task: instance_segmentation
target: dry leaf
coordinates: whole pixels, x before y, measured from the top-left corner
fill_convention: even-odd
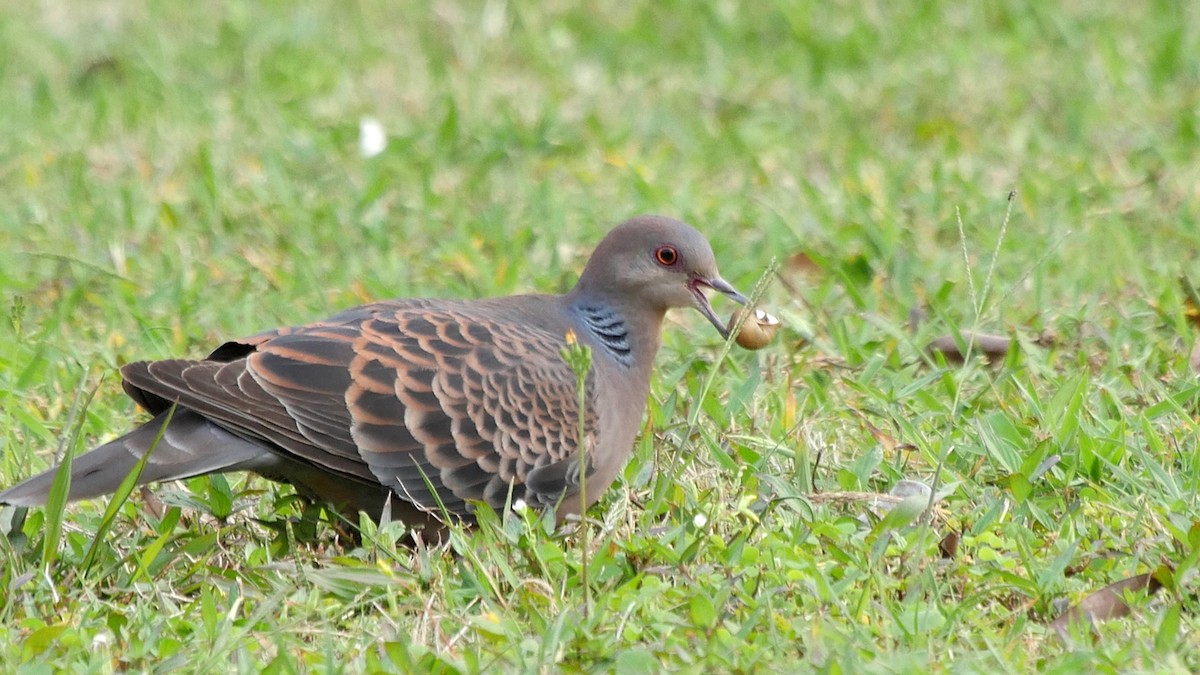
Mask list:
[[[162,500],[146,485],[142,485],[139,489],[139,493],[143,501],[143,506],[152,514],[155,519],[160,520],[164,517],[167,508]]]
[[[990,360],[1003,358],[1007,353],[1013,340],[1007,337],[967,331],[962,331],[960,335],[965,349],[971,354],[982,354]],[[954,335],[948,334],[935,339],[928,344],[927,349],[930,353],[941,353],[949,363],[960,364],[964,362],[965,356],[959,347]]]
[[[1074,623],[1086,621],[1091,625],[1096,622],[1125,617],[1130,614],[1131,609],[1124,599],[1126,591],[1135,592],[1145,591],[1149,594],[1154,594],[1164,585],[1159,576],[1164,574],[1169,575],[1171,570],[1165,567],[1155,571],[1137,575],[1114,583],[1090,595],[1076,606],[1069,609],[1053,621],[1050,625],[1065,642],[1069,639],[1069,627]]]
[[[778,278],[784,287],[794,296],[803,297],[803,292],[798,285],[806,279],[812,279],[821,276],[824,272],[821,266],[817,263],[806,253],[802,251],[797,251],[786,258],[779,271]]]
[[[1183,312],[1186,319],[1194,326],[1200,328],[1200,294],[1185,273],[1179,276],[1179,282],[1182,290],[1185,296],[1183,305]]]
[[[894,506],[903,502],[905,498],[882,493],[849,491],[835,491],[831,492],[812,493],[804,496],[806,499],[815,504],[836,503],[849,504],[854,502],[863,501],[871,502],[873,505],[886,504]]]
[[[1056,332],[1050,328],[1045,328],[1037,337],[1033,342],[1039,346],[1048,348],[1056,346],[1061,342]]]
[[[785,272],[805,275],[810,276],[816,276],[822,273],[822,268],[806,252],[798,251],[789,256],[786,260],[784,267]]]
[[[939,543],[938,547],[942,559],[955,559],[960,540],[959,532],[951,531]]]
[[[871,435],[883,448],[886,452],[893,452],[897,450],[906,451],[916,450],[916,446],[910,443],[902,443],[888,433],[873,425],[861,411],[853,409],[852,410],[861,420]]]

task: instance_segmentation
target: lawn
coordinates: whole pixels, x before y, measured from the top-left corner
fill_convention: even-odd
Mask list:
[[[0,25],[0,487],[127,430],[139,417],[115,370],[130,360],[204,355],[222,340],[316,319],[368,300],[402,296],[477,297],[568,289],[607,227],[649,211],[684,218],[709,236],[725,277],[745,290],[764,280],[763,304],[786,324],[766,350],[729,350],[698,314],[679,312],[668,321],[636,454],[581,530],[560,532],[531,513],[492,514],[440,547],[406,549],[402,524],[364,525],[359,543],[285,487],[237,473],[137,490],[107,526],[103,500],[53,510],[0,508],[0,661],[5,671],[352,672],[1188,672],[1200,669],[1196,590],[1200,551],[1200,378],[1191,358],[1199,312],[1180,277],[1200,283],[1200,4],[1183,2],[586,2],[182,2],[6,3]],[[926,349],[932,340],[972,329],[1011,340],[988,361],[974,347],[963,364]],[[360,150],[365,119],[383,126],[388,146],[371,157]],[[935,498],[884,501],[906,479],[932,488]],[[1059,629],[1053,620],[1086,600],[1096,618]],[[1156,591],[1090,596],[1123,579]]]

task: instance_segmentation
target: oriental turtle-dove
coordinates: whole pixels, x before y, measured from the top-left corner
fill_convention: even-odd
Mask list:
[[[113,492],[151,446],[155,446],[139,480],[143,483],[245,469],[295,486],[304,496],[379,518],[390,496],[394,517],[427,526],[447,513],[470,519],[475,501],[498,507],[520,499],[538,508],[557,508],[558,518],[581,511],[577,377],[561,356],[568,332],[592,351],[592,368],[587,377],[584,417],[586,502],[590,505],[607,490],[630,453],[642,420],[665,311],[688,306],[699,310],[724,337],[729,334],[704,295],[713,289],[744,305],[747,299],[720,277],[709,242],[691,226],[663,217],[641,216],[615,227],[599,244],[573,290],[564,295],[526,295],[480,300],[401,299],[368,304],[312,324],[269,331],[221,345],[205,359],[135,362],[121,368],[126,393],[155,418],[136,429],[73,460],[69,499],[90,498]],[[0,504],[44,505],[56,473],[52,469],[0,493]]]

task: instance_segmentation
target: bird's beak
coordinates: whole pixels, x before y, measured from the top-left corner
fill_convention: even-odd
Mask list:
[[[749,302],[748,298],[739,292],[731,285],[719,276],[708,279],[694,276],[689,285],[696,299],[695,306],[710,322],[724,339],[728,339],[729,331],[726,326],[716,314],[704,293],[702,288],[710,288],[719,292],[740,304],[745,305]]]

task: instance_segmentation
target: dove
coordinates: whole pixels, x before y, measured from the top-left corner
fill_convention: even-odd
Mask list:
[[[379,519],[385,511],[415,527],[436,527],[449,516],[470,522],[478,502],[499,509],[522,500],[531,507],[554,510],[558,521],[587,508],[608,490],[631,453],[649,398],[650,378],[668,309],[696,308],[726,340],[730,331],[715,313],[706,294],[713,291],[745,306],[747,299],[720,276],[710,243],[692,226],[663,216],[638,216],[613,228],[597,246],[572,290],[564,295],[531,294],[487,299],[396,299],[356,307],[314,323],[271,330],[222,344],[205,358],[132,362],[121,369],[124,391],[153,418],[130,432],[73,459],[69,500],[89,499],[112,493],[149,451],[139,483],[166,481],[220,472],[249,471],[293,486],[305,498]],[[0,505],[45,505],[56,470],[51,469],[0,493]],[[592,351],[580,410],[579,380],[562,355],[569,335]]]

